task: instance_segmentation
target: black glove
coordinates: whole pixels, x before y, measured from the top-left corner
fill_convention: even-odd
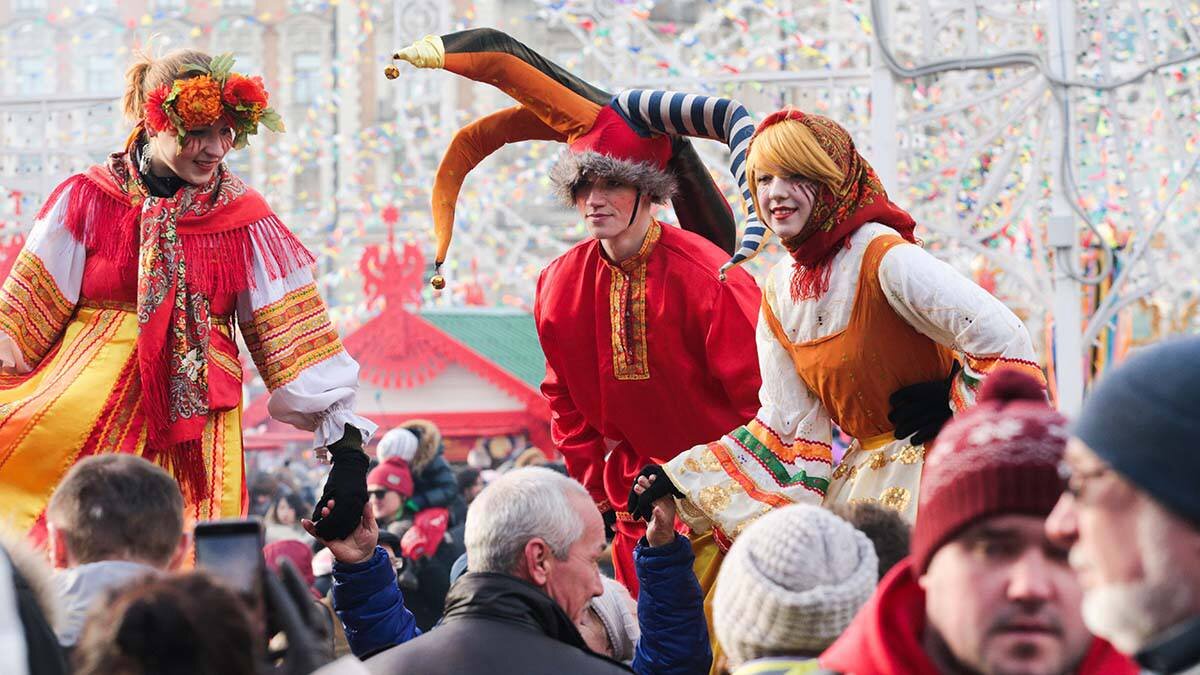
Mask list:
[[[265,672],[286,675],[307,675],[327,664],[333,660],[329,631],[331,622],[326,615],[322,615],[305,583],[289,560],[280,561],[279,578],[264,568],[263,581],[263,593],[269,628],[272,634],[282,632],[286,636],[287,647],[283,654],[269,654],[270,667]]]
[[[889,400],[891,408],[887,418],[895,426],[894,435],[896,439],[905,439],[911,437],[910,442],[914,445],[921,445],[934,439],[944,424],[952,417],[953,413],[949,405],[950,392],[954,378],[961,368],[956,360],[949,376],[943,380],[924,382],[903,387],[892,394]]]
[[[604,524],[606,541],[611,541],[615,535],[615,526],[617,519],[617,515],[615,510],[611,508],[602,512],[602,516]]]
[[[316,505],[312,516],[318,537],[323,540],[337,540],[349,536],[359,524],[368,498],[366,486],[369,459],[362,449],[362,439],[360,430],[346,423],[343,437],[327,447],[332,464],[322,495]],[[328,516],[322,517],[321,512],[331,498],[336,503]]]
[[[630,492],[627,509],[634,518],[639,518],[648,521],[653,517],[653,506],[654,502],[666,496],[671,495],[682,498],[684,496],[672,482],[661,465],[653,464],[644,467],[638,477],[644,476],[648,478],[652,476],[656,477],[649,487],[639,496],[633,489],[637,480],[636,476]]]

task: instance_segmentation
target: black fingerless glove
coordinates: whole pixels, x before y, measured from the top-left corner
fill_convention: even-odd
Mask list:
[[[615,526],[617,519],[617,515],[615,510],[611,508],[602,512],[602,516],[604,524],[606,541],[611,541],[615,535]]]
[[[637,476],[631,486],[627,509],[634,518],[639,518],[648,521],[653,517],[653,505],[655,501],[669,495],[682,498],[684,496],[669,478],[661,465],[653,464],[644,467],[638,477],[644,476],[648,478],[654,475],[655,479],[651,484],[640,496],[632,489],[636,485]]]
[[[332,464],[324,490],[314,509],[313,515],[317,536],[323,540],[333,540],[344,539],[352,533],[360,522],[368,498],[366,486],[369,459],[362,449],[361,431],[346,423],[343,437],[327,447]],[[321,517],[322,509],[331,498],[336,503],[328,516]]]
[[[950,374],[946,379],[914,384],[900,389],[893,393],[889,399],[891,410],[888,415],[889,421],[895,426],[894,435],[896,439],[905,439],[911,437],[910,442],[914,445],[921,445],[933,440],[953,414],[949,404],[950,393],[954,378],[961,368],[956,360]]]

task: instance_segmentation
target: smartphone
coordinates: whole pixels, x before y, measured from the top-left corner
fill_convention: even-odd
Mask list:
[[[263,552],[265,537],[262,522],[256,517],[242,519],[230,519],[202,522],[195,526],[194,535],[197,566],[217,578],[256,606],[261,603],[262,576],[265,563]]]

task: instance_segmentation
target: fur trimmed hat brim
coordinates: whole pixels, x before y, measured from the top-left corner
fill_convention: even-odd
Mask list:
[[[550,171],[549,177],[557,197],[567,205],[574,206],[574,192],[586,175],[613,179],[631,185],[650,197],[654,203],[666,203],[675,193],[677,186],[674,176],[646,162],[637,162],[621,159],[591,151],[577,153],[567,150]]]

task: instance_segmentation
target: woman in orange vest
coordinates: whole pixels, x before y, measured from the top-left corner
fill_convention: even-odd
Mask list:
[[[917,516],[917,494],[925,446],[952,414],[972,404],[979,383],[999,364],[1027,369],[1044,382],[1025,326],[1003,303],[915,244],[913,217],[890,202],[878,176],[856,150],[846,129],[826,118],[789,109],[770,114],[753,134],[747,164],[755,210],[792,255],[772,268],[764,287],[756,340],[763,382],[757,416],[718,440],[686,450],[662,467],[647,467],[644,473],[670,478],[633,500],[640,513],[672,486],[682,498],[680,516],[697,531],[713,530],[715,540],[729,542],[752,521],[775,507],[797,502],[836,504],[871,501],[896,509],[911,523]],[[830,452],[833,422],[855,439],[836,469]],[[727,268],[755,254],[762,242],[748,237]]]

